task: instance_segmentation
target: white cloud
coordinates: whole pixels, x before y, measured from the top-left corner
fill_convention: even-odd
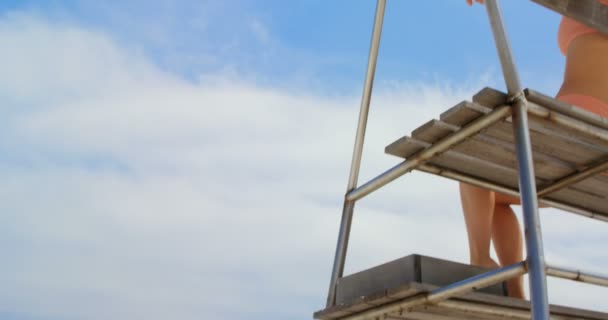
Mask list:
[[[306,317],[323,305],[333,254],[357,117],[358,95],[334,98],[263,86],[222,75],[206,75],[201,82],[189,82],[160,70],[144,56],[121,47],[107,35],[69,25],[59,25],[25,15],[11,15],[0,20],[0,70],[0,95],[3,99],[0,148],[7,158],[0,158],[0,242],[8,256],[0,274],[0,310],[29,317],[101,319],[178,318]],[[358,203],[346,271],[351,272],[415,252],[466,262],[466,240],[454,183],[415,173]],[[360,180],[364,182],[399,161],[383,154],[384,146],[472,93],[478,84],[451,86],[419,83],[385,86],[374,96]],[[579,242],[565,244],[557,239],[574,239],[578,232],[550,220],[545,230],[549,255],[561,260],[581,256]],[[569,291],[561,286],[552,297],[566,304]],[[572,219],[605,240],[595,224]],[[585,244],[588,252],[599,252],[602,241]],[[603,307],[599,301],[580,301],[581,306]],[[605,256],[585,262],[606,261]]]

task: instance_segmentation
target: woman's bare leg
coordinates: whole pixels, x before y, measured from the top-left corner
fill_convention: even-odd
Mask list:
[[[495,196],[494,192],[463,183],[460,183],[460,190],[461,202],[463,210],[469,243],[470,257],[470,264],[491,268],[497,268],[498,264],[490,257],[490,246],[492,230],[492,219],[495,206]]]
[[[495,206],[492,223],[492,240],[501,265],[506,266],[523,261],[523,250],[521,230],[516,216],[508,203],[503,203],[496,201]],[[525,299],[525,295],[523,285],[523,276],[507,280],[507,288],[510,296],[516,298]]]
[[[497,194],[489,190],[462,183],[460,183],[460,194],[469,243],[470,259],[470,264],[491,268],[498,268],[499,266],[490,256],[490,243],[494,240],[494,246],[502,266],[504,266],[523,261],[521,229],[516,217],[509,205],[519,203],[519,199],[501,194]],[[517,298],[525,298],[523,287],[523,277],[519,277],[507,281],[509,296]]]

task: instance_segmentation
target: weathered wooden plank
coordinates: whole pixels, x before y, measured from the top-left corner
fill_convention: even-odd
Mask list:
[[[559,158],[538,152],[533,156],[535,173],[539,178],[546,180],[552,180],[560,178],[575,171],[577,169],[573,165]],[[466,143],[472,145],[476,143],[478,144],[477,148],[485,148],[487,149],[500,147],[501,149],[509,151],[506,153],[499,153],[492,155],[494,157],[485,160],[492,161],[504,161],[507,156],[509,161],[514,161],[513,168],[517,168],[517,159],[515,145],[505,142],[484,134],[480,134]]]
[[[501,316],[493,316],[476,314],[472,312],[465,312],[444,307],[435,305],[426,305],[414,308],[412,312],[404,314],[415,319],[424,320],[496,320],[504,320],[505,318]]]
[[[599,195],[606,195],[608,191],[608,183],[601,180],[596,177],[592,177],[574,184],[573,183],[572,187],[592,194]]]
[[[572,187],[568,188],[565,188],[550,194],[546,198],[565,203],[574,206],[590,210],[595,212],[602,213],[608,216],[608,199],[605,195],[603,196],[591,194],[586,192],[582,192]]]
[[[571,142],[583,145],[588,148],[604,153],[608,153],[608,141],[601,139],[594,135],[561,125],[545,118],[544,118],[531,114],[529,116],[529,125],[530,129],[537,132],[541,132],[558,137]],[[595,127],[594,126],[594,131],[608,134],[608,131]],[[572,119],[574,121],[580,121]]]
[[[567,127],[551,120],[551,116],[547,112],[546,117],[530,115],[529,120],[530,132],[537,183],[542,187],[573,173],[582,170],[601,159],[608,158],[608,142],[599,131],[590,132]],[[496,123],[433,159],[428,163],[500,184],[506,187],[517,188],[517,163],[512,126],[509,118]],[[463,101],[442,114],[439,120],[431,120],[413,131],[413,138],[404,137],[386,148],[388,153],[407,158],[451,134],[458,131],[463,126],[506,102],[506,94],[487,87],[474,96],[474,102]],[[566,203],[573,206],[608,214],[608,204],[605,199],[608,194],[608,176],[598,175],[547,196],[556,201]],[[608,130],[597,128],[603,131],[608,135]],[[535,108],[542,108],[537,105],[531,104]]]
[[[415,318],[403,316],[402,315],[390,314],[388,315],[386,315],[385,319],[396,320],[416,320]]]
[[[430,163],[437,165],[470,175],[475,177],[497,182],[505,186],[514,188],[518,188],[517,174],[517,170],[496,163],[485,161],[467,154],[462,153],[457,150],[450,150],[432,159]],[[431,144],[419,140],[407,137],[403,137],[400,142],[408,145],[407,149],[417,148],[422,149],[427,148]],[[404,154],[396,152],[390,154],[401,157],[405,157]],[[389,151],[400,151],[397,147]]]
[[[392,155],[399,156],[397,157],[407,158],[416,153],[426,148],[428,145],[423,146],[419,144],[410,142],[411,138],[407,136],[405,136],[387,146],[385,149],[385,153]]]
[[[464,155],[455,153],[457,150],[445,153],[429,162],[434,165],[466,174],[470,176],[479,178],[493,182],[503,186],[518,189],[518,183],[517,172],[515,169],[499,165],[499,164],[481,160],[478,158],[468,158]],[[590,210],[597,213],[603,214],[608,216],[608,202],[605,195],[606,191],[603,192],[604,196],[599,196],[584,190],[580,190],[575,187],[570,187],[548,195],[547,198],[573,206]],[[537,175],[537,183],[543,183],[543,181],[539,180]]]
[[[449,312],[451,311],[439,308],[435,308],[428,306],[424,306],[419,308],[415,308],[411,311],[403,314],[403,315],[408,317],[408,319],[417,320],[487,320],[490,318],[482,318],[478,317],[471,313],[465,314],[458,312]]]
[[[517,159],[514,145],[487,135],[485,133],[481,133],[452,148],[459,151],[484,160],[494,162],[512,168],[517,168]],[[575,171],[576,167],[558,158],[540,153],[537,153],[534,158],[535,171],[540,178],[553,180],[562,177]],[[460,130],[460,127],[437,120],[432,120],[414,131],[414,138],[421,141],[429,143],[434,143],[440,139],[454,132]],[[413,147],[412,150],[417,150]]]
[[[581,181],[575,183],[571,185],[572,188],[586,192],[592,194],[599,196],[604,196],[608,194],[608,178],[605,171],[597,174],[595,176],[589,177]],[[577,174],[586,169],[592,167],[596,167],[605,164],[608,160],[608,158],[604,157],[600,160],[592,163],[588,166],[581,167],[580,169],[572,174]],[[542,185],[537,188],[540,190],[544,189],[557,182],[555,181],[547,181],[546,185]]]
[[[588,147],[584,144],[578,143],[569,138],[565,139],[558,136],[549,134],[532,129],[531,128],[530,133],[533,155],[542,154],[554,157],[568,163],[573,167],[579,168],[601,157],[603,153],[593,148]],[[511,123],[505,122],[499,122],[483,131],[483,134],[487,135],[508,143],[514,144],[513,131]]]
[[[337,319],[365,310],[375,308],[382,304],[381,301],[391,302],[413,296],[423,292],[428,292],[431,286],[415,282],[410,282],[394,288],[387,290],[384,294],[372,295],[346,303],[336,305],[314,313],[314,319]],[[361,271],[366,272],[367,270]]]
[[[430,121],[419,127],[412,132],[412,137],[416,139],[424,141],[433,143],[441,139],[458,130],[460,127],[450,125],[442,121],[434,119]]]
[[[471,293],[453,300],[459,300],[500,306],[516,310],[530,310],[530,301],[507,297],[501,297],[490,295],[481,295],[477,293]],[[551,314],[560,316],[569,317],[576,316],[578,320],[581,318],[586,319],[606,319],[608,315],[607,313],[590,310],[587,310],[551,304],[550,306]]]
[[[604,159],[607,154],[597,150],[596,147],[590,147],[585,144],[572,138],[571,136],[561,137],[557,134],[548,134],[545,132],[540,132],[531,128],[530,133],[533,152],[535,161],[542,157],[548,156],[558,159],[563,162],[562,164],[572,168],[572,172],[583,170],[592,164],[596,163],[598,159]],[[506,122],[497,122],[492,126],[483,131],[481,135],[493,137],[506,143],[513,144],[514,142],[511,124]],[[590,178],[576,184],[576,188],[593,193],[605,193],[608,189],[608,176],[599,177]]]
[[[504,161],[491,161],[485,160],[473,151],[459,146],[429,161],[428,163],[444,168],[456,171],[474,177],[490,181],[506,187],[518,189],[518,179],[516,167],[510,165]],[[569,204],[571,206],[583,208],[608,215],[608,201],[594,193],[591,193],[587,190],[582,190],[572,187],[573,188],[564,189],[548,196],[552,200]],[[411,138],[405,138],[403,142],[422,149],[431,145],[428,143]],[[548,181],[541,179],[537,174],[537,183],[540,185],[546,185]],[[606,194],[607,189],[602,194]]]
[[[555,179],[572,172],[602,155],[596,151],[581,147],[580,144],[572,143],[558,139],[543,133],[531,132],[532,141],[536,151],[535,156],[537,171],[542,174],[542,178]],[[489,112],[489,108],[483,111],[479,111],[475,104],[463,103],[451,109],[448,116],[444,116],[442,121],[433,120],[414,130],[413,137],[426,142],[432,143],[450,134],[450,129],[453,133],[464,123],[468,122],[484,113]],[[500,121],[481,132],[481,137],[472,137],[469,141],[483,140],[494,143],[489,139],[484,136],[494,137],[503,142],[514,143],[513,132],[510,123]],[[500,92],[488,90],[486,96],[479,98],[486,103],[494,96],[501,96]],[[509,150],[515,150],[514,146],[510,147],[504,143],[501,145]],[[551,139],[548,143],[544,141]]]
[[[605,154],[597,150],[597,146],[578,140],[573,135],[564,135],[560,132],[555,133],[547,130],[542,124],[532,123],[531,137],[537,173],[543,178],[553,180],[582,169]],[[480,108],[475,104],[463,102],[444,113],[443,118],[452,123],[447,123],[443,121],[433,120],[414,130],[415,138],[428,142],[433,142],[450,134],[449,130],[456,131],[457,126],[452,125],[469,122],[491,110],[490,108]],[[492,137],[504,142],[513,144],[513,132],[511,122],[501,121],[482,131],[481,137]],[[504,103],[506,95],[498,91],[486,88],[474,97],[475,101],[493,106],[498,106]],[[580,184],[579,188],[588,192],[596,193],[606,186],[602,183],[588,180]],[[411,153],[417,152],[420,148],[414,148]],[[492,144],[492,140],[484,139]],[[480,138],[473,138],[474,141]]]
[[[535,141],[542,151],[536,153],[537,158],[539,157],[543,159],[542,161],[555,161],[557,165],[572,169],[576,167],[577,162],[571,162],[576,159],[580,159],[580,155],[576,158],[570,151],[564,150],[564,151],[568,152],[567,159],[565,159],[555,152],[546,152],[550,151],[543,142],[546,136],[535,136],[534,142]],[[482,132],[482,136],[490,136],[495,137],[502,141],[513,143],[513,131],[511,127],[511,124],[504,121],[499,121],[483,131]],[[494,106],[501,105],[500,101],[504,100],[505,95],[498,91],[487,88],[476,95],[474,99],[483,103],[494,104]],[[446,118],[445,121],[454,126],[460,126],[462,125],[458,118]],[[459,106],[459,109],[467,109],[475,105],[464,104]],[[600,155],[596,153],[592,159],[597,159],[595,158]],[[562,145],[556,141],[552,141],[558,145]],[[486,111],[489,112],[490,108],[486,108]],[[579,149],[578,151],[583,151]]]
[[[459,126],[463,126],[479,117],[488,113],[493,110],[489,108],[472,102],[464,101],[444,112],[440,116],[441,121]]]
[[[508,95],[500,91],[489,87],[486,87],[473,96],[473,102],[480,104],[489,108],[494,108],[503,105],[507,104]]]
[[[598,114],[549,96],[543,94],[531,89],[525,89],[524,91],[529,101],[537,104],[561,114],[571,117],[601,128],[608,130],[608,118],[605,118]]]
[[[403,310],[403,312],[397,312],[389,313],[390,315],[398,318],[413,319],[435,319],[450,320],[473,319],[494,319],[490,317],[476,313],[468,313],[463,317],[462,311],[457,310],[443,305],[427,305],[425,306],[417,306],[410,310]],[[451,298],[450,301],[473,303],[479,305],[485,305],[517,311],[530,311],[530,305],[529,301],[474,292],[460,297]],[[382,309],[386,305],[380,304],[376,304],[370,301],[361,301],[354,305],[346,305],[331,307],[321,311],[316,312],[313,316],[317,319],[329,320],[330,319],[348,319],[350,315],[356,314],[358,312],[371,309]],[[608,320],[608,313],[556,305],[550,305],[550,309],[551,315],[566,319]],[[401,287],[405,295],[401,295],[399,299],[390,300],[392,302],[402,300],[416,295],[434,290],[436,286],[413,282]],[[496,319],[503,319],[501,316]]]
[[[597,142],[600,142],[600,145],[604,145],[601,150],[605,151],[605,146],[608,146],[608,142],[603,142],[575,130],[565,128],[562,126],[555,124],[549,120],[530,115],[530,129],[535,130],[539,132],[543,132],[549,136],[559,136],[563,139],[570,141],[574,143],[583,144],[588,147],[597,148]],[[473,96],[474,102],[489,108],[493,108],[505,104],[507,98],[507,94],[491,88],[485,88]],[[541,107],[543,106],[529,102],[535,105]],[[541,121],[537,124],[533,122]],[[572,108],[578,108],[573,106],[572,106]]]

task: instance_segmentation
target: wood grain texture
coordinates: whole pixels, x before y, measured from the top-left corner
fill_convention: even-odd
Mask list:
[[[593,128],[594,132],[582,131],[564,126],[551,120],[551,114],[548,110],[547,117],[530,115],[529,119],[530,135],[532,144],[535,174],[538,188],[543,188],[565,177],[581,171],[608,158],[608,141],[597,137],[608,133],[608,131],[589,124],[589,128]],[[509,117],[492,125],[430,160],[430,164],[512,188],[518,188],[517,179],[517,160],[512,125]],[[405,158],[410,158],[422,150],[458,131],[472,121],[490,112],[495,108],[506,104],[506,94],[490,88],[485,88],[474,96],[474,102],[463,101],[442,113],[439,120],[433,119],[412,131],[412,137],[403,137],[386,148],[387,153]],[[595,175],[559,191],[545,196],[549,199],[583,209],[589,210],[608,216],[608,176]],[[538,109],[544,107],[537,105],[533,106]]]

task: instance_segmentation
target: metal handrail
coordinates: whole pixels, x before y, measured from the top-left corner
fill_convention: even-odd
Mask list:
[[[594,274],[577,270],[568,269],[555,266],[547,264],[547,275],[576,281],[595,285],[608,287],[608,276],[604,275]]]

